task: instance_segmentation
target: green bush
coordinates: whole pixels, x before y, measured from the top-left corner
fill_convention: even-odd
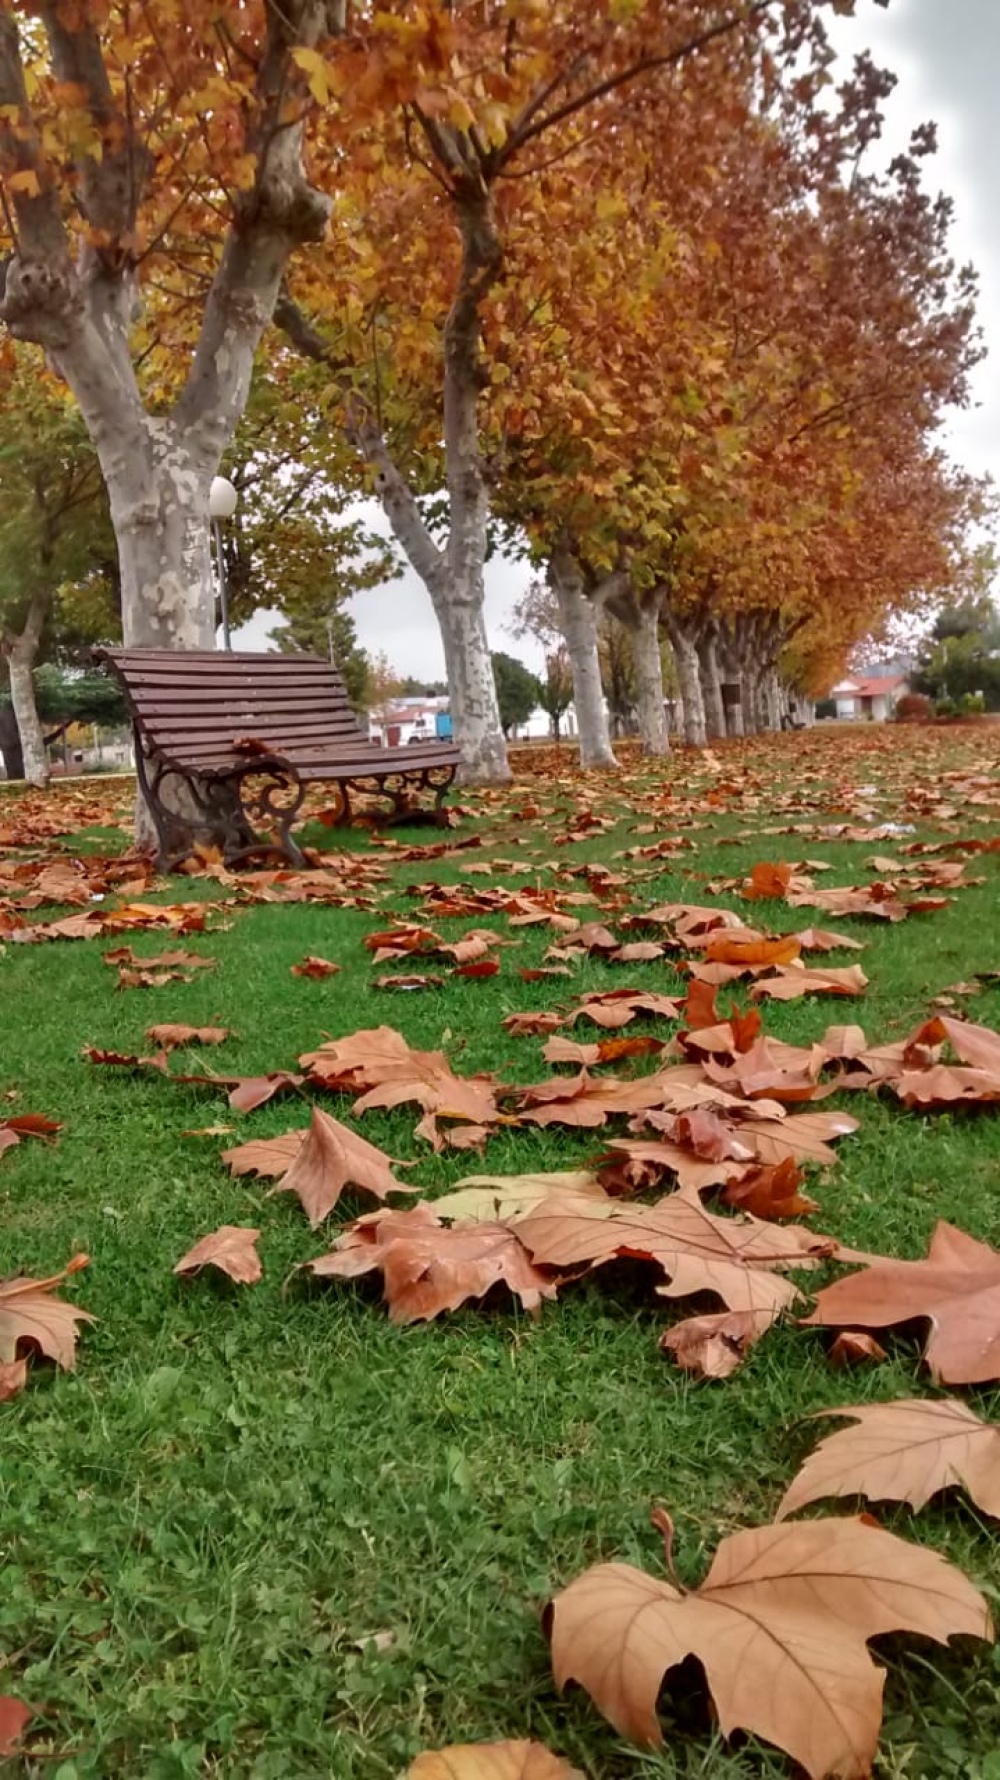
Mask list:
[[[961,696],[958,702],[959,713],[963,716],[974,716],[983,714],[986,707],[985,699],[982,693],[967,692]]]
[[[935,715],[939,718],[955,718],[959,713],[960,706],[953,698],[947,696],[936,699],[934,707]]]

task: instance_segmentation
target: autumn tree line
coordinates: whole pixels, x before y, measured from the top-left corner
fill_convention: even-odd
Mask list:
[[[939,434],[980,356],[973,273],[950,255],[951,203],[934,190],[932,126],[883,169],[876,153],[892,77],[862,57],[837,84],[827,26],[852,0],[233,0],[225,9],[196,0],[1,0],[0,13],[0,189],[5,251],[0,312],[0,649],[31,777],[45,771],[31,672],[37,660],[120,632],[128,644],[180,649],[214,647],[218,611],[207,520],[209,483],[221,467],[242,495],[226,548],[235,619],[276,606],[284,646],[321,648],[361,675],[344,597],[407,562],[426,586],[441,633],[455,730],[467,780],[502,780],[509,771],[483,609],[488,554],[501,546],[529,556],[537,576],[520,622],[545,640],[547,694],[575,705],[583,764],[610,766],[608,620],[626,636],[639,730],[649,753],[666,751],[665,654],[687,743],[777,724],[791,695],[825,690],[862,639],[879,639],[896,619],[983,594],[990,490],[948,463]],[[357,515],[363,494],[380,501],[390,538],[369,536]]]

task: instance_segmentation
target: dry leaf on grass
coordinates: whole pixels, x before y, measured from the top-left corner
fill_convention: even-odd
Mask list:
[[[267,1177],[276,1177],[286,1174],[297,1156],[308,1133],[306,1127],[268,1139],[254,1139],[223,1152],[222,1159],[236,1176],[252,1173]]]
[[[707,936],[703,948],[706,961],[758,967],[788,965],[800,956],[801,943],[797,935],[785,935],[768,938],[750,930],[731,932],[723,930]]]
[[[868,985],[869,980],[858,964],[837,969],[821,969],[793,965],[779,968],[775,975],[758,980],[749,991],[752,999],[766,998],[785,1001],[795,999],[805,995],[826,994],[842,996],[854,996],[862,994]]]
[[[867,1364],[885,1362],[888,1357],[885,1349],[871,1336],[859,1331],[846,1331],[839,1333],[831,1346],[828,1356],[830,1364],[836,1369],[845,1369]]]
[[[285,1174],[271,1193],[290,1192],[296,1193],[313,1229],[322,1222],[336,1206],[345,1187],[352,1186],[382,1199],[390,1192],[412,1193],[415,1189],[397,1180],[392,1173],[392,1160],[382,1151],[318,1108],[313,1108],[310,1127]]]
[[[20,1393],[25,1387],[27,1380],[27,1362],[24,1358],[5,1363],[0,1363],[0,1402],[7,1401]]]
[[[646,1260],[663,1270],[671,1283],[657,1289],[664,1297],[681,1298],[705,1292],[717,1296],[729,1309],[768,1312],[772,1319],[799,1297],[797,1287],[782,1275],[785,1269],[813,1268],[829,1252],[830,1242],[798,1227],[769,1225],[744,1218],[714,1216],[695,1200],[673,1195],[653,1206],[553,1199],[543,1202],[516,1223],[518,1237],[538,1264],[567,1270],[596,1267],[622,1257]]]
[[[18,1358],[21,1345],[26,1344],[29,1352],[36,1348],[65,1370],[74,1370],[78,1323],[97,1321],[93,1315],[54,1296],[54,1291],[66,1278],[89,1264],[89,1257],[78,1253],[63,1271],[45,1279],[37,1280],[19,1276],[0,1282],[0,1361],[10,1364]]]
[[[161,1024],[148,1028],[145,1035],[159,1050],[167,1050],[195,1044],[210,1046],[223,1043],[233,1034],[227,1029],[212,1027],[196,1027],[180,1024]]]
[[[789,1754],[813,1780],[866,1780],[877,1755],[885,1671],[871,1659],[866,1640],[890,1632],[912,1631],[943,1643],[960,1634],[992,1639],[993,1630],[985,1600],[960,1571],[930,1550],[908,1543],[863,1519],[826,1518],[738,1531],[721,1541],[703,1585],[689,1592],[624,1563],[605,1563],[586,1572],[557,1596],[549,1609],[554,1676],[560,1690],[573,1680],[584,1688],[621,1736],[646,1747],[662,1745],[656,1700],[667,1671],[694,1655],[701,1662],[724,1736],[741,1729],[761,1737]]]
[[[224,1225],[195,1244],[175,1266],[174,1273],[180,1275],[190,1275],[209,1265],[225,1273],[237,1283],[249,1284],[256,1283],[262,1278],[262,1269],[255,1245],[261,1232],[255,1228]]]
[[[600,1202],[610,1202],[610,1197],[595,1175],[587,1169],[546,1173],[503,1176],[491,1175],[474,1175],[459,1181],[452,1192],[431,1202],[434,1215],[446,1221],[473,1223],[508,1220],[521,1216],[543,1201],[552,1198],[591,1198]]]
[[[804,1322],[814,1326],[879,1329],[918,1320],[931,1323],[923,1357],[936,1381],[951,1384],[985,1383],[1000,1378],[1000,1253],[942,1220],[934,1229],[927,1257],[917,1262],[878,1257],[865,1268],[837,1281],[817,1294],[817,1308]]]
[[[508,1225],[488,1223],[450,1227],[439,1223],[432,1206],[421,1204],[408,1211],[381,1211],[359,1220],[338,1239],[331,1253],[305,1264],[317,1276],[350,1279],[381,1271],[391,1321],[399,1323],[428,1320],[474,1299],[481,1299],[501,1283],[533,1314],[539,1314],[543,1298],[555,1298],[559,1282],[535,1266],[518,1237]]]
[[[449,1746],[439,1751],[420,1754],[407,1770],[403,1780],[584,1780],[583,1774],[536,1742],[525,1741],[504,1742]]]
[[[901,1501],[919,1511],[936,1493],[958,1484],[984,1513],[1000,1518],[1000,1427],[981,1421],[965,1404],[955,1400],[934,1401],[917,1399],[824,1410],[822,1416],[851,1418],[852,1425],[825,1438],[802,1466],[782,1500],[776,1519],[781,1520],[807,1504],[829,1497],[860,1496],[872,1501]]]
[[[770,1326],[772,1319],[769,1312],[727,1311],[688,1318],[675,1324],[661,1336],[659,1345],[662,1352],[669,1354],[680,1367],[707,1379],[723,1379],[732,1375],[742,1363],[751,1347]]]
[[[301,962],[290,967],[290,972],[294,977],[314,979],[323,979],[339,973],[341,969],[341,965],[314,955],[306,955]]]
[[[618,1030],[640,1015],[677,1019],[684,1004],[677,998],[653,991],[616,990],[607,992],[593,992],[582,998],[577,1008],[569,1015],[564,1023],[571,1026],[581,1019],[586,1019],[607,1030]]]
[[[722,1202],[764,1220],[772,1221],[811,1215],[820,1209],[816,1202],[800,1192],[804,1177],[793,1159],[787,1158],[779,1164],[751,1169],[738,1180],[727,1183],[722,1192]]]
[[[3,1695],[0,1699],[0,1759],[16,1756],[21,1746],[27,1726],[35,1716],[34,1709],[14,1697]]]

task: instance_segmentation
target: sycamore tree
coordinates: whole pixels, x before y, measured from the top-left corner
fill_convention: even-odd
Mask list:
[[[124,635],[128,644],[175,648],[212,647],[214,607],[207,520],[209,486],[246,404],[254,358],[290,259],[303,244],[323,238],[334,202],[381,111],[425,91],[434,102],[442,69],[433,23],[420,6],[382,7],[373,0],[155,0],[5,0],[0,12],[0,192],[6,253],[0,316],[13,336],[38,343],[79,404],[107,486],[119,554]],[[425,21],[400,57],[392,53],[392,27],[409,17]]]
[[[761,43],[779,39],[790,57],[812,45],[823,8],[819,0],[571,0],[493,0],[487,5],[436,0],[417,9],[396,5],[386,38],[403,63],[432,29],[441,72],[435,86],[423,85],[392,116],[380,141],[371,145],[349,203],[340,208],[330,240],[333,266],[319,250],[294,267],[291,293],[277,311],[293,342],[327,368],[351,436],[364,456],[399,543],[429,591],[442,635],[464,778],[502,778],[508,774],[483,613],[491,490],[484,455],[483,407],[493,368],[487,337],[505,290],[523,275],[508,234],[514,211],[530,209],[531,262],[556,261],[566,245],[558,215],[548,207],[541,174],[554,162],[569,161],[578,191],[594,180],[608,190],[614,179],[618,97],[656,72],[696,64],[723,40],[734,39],[752,69]],[[429,458],[437,461],[448,499],[447,532],[441,542],[426,522],[420,501]],[[562,362],[576,369],[579,342],[569,341]],[[710,80],[701,95],[713,104]],[[669,108],[660,125],[670,134]]]

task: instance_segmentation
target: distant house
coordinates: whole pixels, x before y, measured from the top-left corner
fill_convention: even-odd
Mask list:
[[[898,699],[911,690],[906,675],[898,674],[861,676],[844,680],[833,687],[830,696],[835,702],[837,719],[850,721],[869,720],[881,722],[891,719]]]
[[[378,711],[369,713],[369,738],[383,745],[391,747],[435,740],[442,729],[449,730],[451,725],[438,722],[448,714],[449,702],[446,696],[437,698],[395,700]]]

